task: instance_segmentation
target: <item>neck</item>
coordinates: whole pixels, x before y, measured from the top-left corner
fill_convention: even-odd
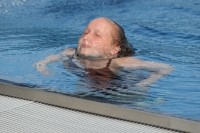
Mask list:
[[[75,58],[86,68],[92,68],[97,69],[102,68],[106,66],[110,59],[96,59],[92,58],[91,60],[91,58],[87,59],[78,57]]]
[[[117,58],[117,55],[101,56],[101,57],[90,56],[86,56],[81,54],[80,55],[77,51],[75,55],[77,57],[75,58],[81,59],[93,61],[98,60],[108,60],[112,59]]]

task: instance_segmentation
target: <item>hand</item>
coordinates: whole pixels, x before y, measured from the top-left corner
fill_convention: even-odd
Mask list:
[[[40,62],[39,62],[35,64],[36,66],[37,71],[40,72],[45,75],[50,76],[50,73],[48,69],[44,63]]]
[[[151,82],[147,80],[144,80],[140,82],[135,84],[136,86],[143,87],[148,86],[152,83]]]

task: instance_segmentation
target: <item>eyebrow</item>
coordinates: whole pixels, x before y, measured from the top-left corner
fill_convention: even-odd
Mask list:
[[[102,34],[102,32],[96,29],[95,30],[96,32]]]
[[[100,33],[102,33],[102,32],[96,29],[93,30]],[[87,28],[83,31],[89,30],[90,32],[90,30],[91,29]]]
[[[84,31],[89,30],[87,27]]]

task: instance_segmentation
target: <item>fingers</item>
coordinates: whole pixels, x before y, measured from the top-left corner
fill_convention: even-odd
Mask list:
[[[39,62],[35,64],[37,71],[45,75],[50,76],[51,74],[45,64],[44,64],[40,62]]]

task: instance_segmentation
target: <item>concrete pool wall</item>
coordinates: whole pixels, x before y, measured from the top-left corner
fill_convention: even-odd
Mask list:
[[[142,124],[164,129],[181,132],[192,132],[196,133],[200,131],[200,122],[184,119],[168,116],[157,114],[141,111],[133,109],[124,108],[108,104],[96,102],[88,100],[76,98],[62,94],[55,93],[42,91],[38,88],[37,91],[35,88],[34,90],[26,87],[21,87],[13,85],[2,83],[0,83],[0,95],[13,97],[37,102],[53,106],[60,107],[68,109],[82,112],[101,116],[118,120],[126,121],[131,122]]]

